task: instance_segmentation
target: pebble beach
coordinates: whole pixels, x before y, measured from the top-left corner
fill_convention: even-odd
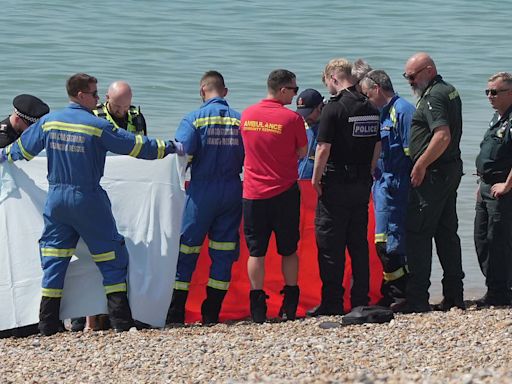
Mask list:
[[[22,339],[0,339],[0,383],[265,383],[512,383],[512,308],[472,309],[464,311],[455,308],[448,312],[433,312],[424,314],[396,315],[390,323],[341,326],[341,316],[310,318],[285,322],[273,321],[260,325],[242,321],[206,327],[196,324],[159,330],[133,330],[119,334],[109,331],[67,332],[48,337],[33,336]]]

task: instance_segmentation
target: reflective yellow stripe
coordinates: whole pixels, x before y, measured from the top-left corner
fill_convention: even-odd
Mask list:
[[[120,283],[114,285],[104,286],[106,294],[114,293],[119,292],[125,292],[127,291],[127,287],[126,283]]]
[[[394,127],[396,127],[397,122],[396,111],[394,105],[393,105],[390,110],[390,117]]]
[[[85,125],[79,124],[66,123],[58,121],[52,121],[45,123],[42,127],[43,131],[56,130],[66,131],[70,132],[81,133],[91,136],[101,137],[102,133],[103,133],[102,129],[92,126]]]
[[[25,159],[29,161],[30,160],[34,158],[35,157],[28,152],[27,152],[23,146],[21,140],[21,136],[17,141],[17,143]]]
[[[93,260],[96,262],[102,262],[112,260],[116,259],[115,258],[115,252],[113,251],[109,251],[111,252],[107,252],[100,254],[92,255]]]
[[[239,126],[240,124],[240,120],[236,118],[230,117],[214,116],[210,116],[208,117],[200,118],[196,119],[193,123],[194,127],[197,128],[204,126],[212,125]]]
[[[141,150],[143,142],[143,140],[142,136],[138,135],[136,135],[135,138],[135,142],[134,146],[132,150],[129,154],[129,156],[136,157],[138,156]]]
[[[459,91],[455,90],[448,95],[450,100],[452,100],[459,96],[458,92]]]
[[[209,279],[207,285],[212,288],[218,289],[221,290],[228,290],[230,284],[229,282],[221,281],[210,278]]]
[[[12,143],[8,145],[5,149],[5,153],[7,156],[7,158],[8,162],[12,163],[13,161],[11,155],[11,151]]]
[[[410,151],[408,147],[404,147],[403,150],[404,148],[404,154],[409,157],[410,157]]]
[[[375,243],[383,242],[387,242],[387,234],[383,233],[377,233],[379,234],[375,234]]]
[[[209,240],[209,247],[216,250],[231,251],[236,249],[237,242],[218,242],[211,240]]]
[[[388,272],[390,273],[385,272],[383,273],[385,282],[386,281],[393,281],[398,279],[402,277],[406,274],[407,268],[408,267],[400,267],[400,268],[393,272]]]
[[[72,257],[75,251],[75,248],[69,249],[46,248],[41,248],[41,255],[47,257]]]
[[[156,139],[158,147],[158,153],[157,157],[158,159],[162,159],[164,157],[165,151],[165,143],[164,141],[160,139]]]
[[[188,291],[189,289],[190,283],[188,282],[175,281],[174,285],[174,289],[177,290]]]
[[[64,290],[60,289],[42,288],[42,296],[46,297],[55,298],[61,298],[63,295],[63,291]]]
[[[180,244],[180,252],[184,253],[185,254],[189,254],[200,253],[201,247],[201,245],[197,246],[188,246],[184,244]]]

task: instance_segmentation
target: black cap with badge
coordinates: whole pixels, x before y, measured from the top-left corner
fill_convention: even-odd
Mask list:
[[[296,111],[300,114],[305,118],[311,114],[314,109],[324,102],[323,96],[319,92],[314,89],[309,88],[300,93],[297,99],[297,107]]]
[[[43,116],[48,113],[50,110],[48,105],[38,98],[34,96],[26,94],[22,94],[17,96],[13,99],[14,113],[27,123],[29,125],[30,125],[36,122]]]

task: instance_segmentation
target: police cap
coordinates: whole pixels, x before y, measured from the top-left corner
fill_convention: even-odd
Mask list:
[[[43,116],[48,113],[50,110],[48,105],[38,98],[34,96],[26,94],[22,94],[17,96],[13,99],[14,113],[29,124],[29,125],[36,122]]]

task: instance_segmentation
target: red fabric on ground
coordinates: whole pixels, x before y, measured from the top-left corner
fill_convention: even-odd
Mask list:
[[[301,215],[300,228],[301,238],[298,249],[299,261],[299,274],[300,300],[297,315],[301,317],[305,316],[305,312],[320,302],[321,281],[319,276],[314,228],[314,219],[317,196],[309,180],[300,180],[299,184],[301,189]],[[244,319],[250,317],[249,300],[250,285],[248,280],[246,264],[249,255],[243,235],[243,230],[241,225],[240,259],[233,265],[231,284],[225,299],[220,316],[220,321]],[[276,251],[275,240],[271,238],[265,262],[265,269],[266,273],[264,289],[269,297],[267,301],[267,318],[276,318],[282,301],[282,297],[279,293],[284,284],[281,274],[281,258]],[[187,302],[186,322],[195,322],[201,319],[200,308],[205,296],[205,287],[208,280],[210,263],[208,252],[208,244],[206,240],[203,246],[196,269],[194,273]],[[370,293],[371,303],[375,303],[380,297],[380,288],[382,277],[382,267],[374,246],[374,224],[373,205],[370,201],[369,212],[368,239],[370,252]],[[345,292],[344,300],[345,310],[349,310],[350,300],[351,271],[350,258],[347,253],[344,282]]]

